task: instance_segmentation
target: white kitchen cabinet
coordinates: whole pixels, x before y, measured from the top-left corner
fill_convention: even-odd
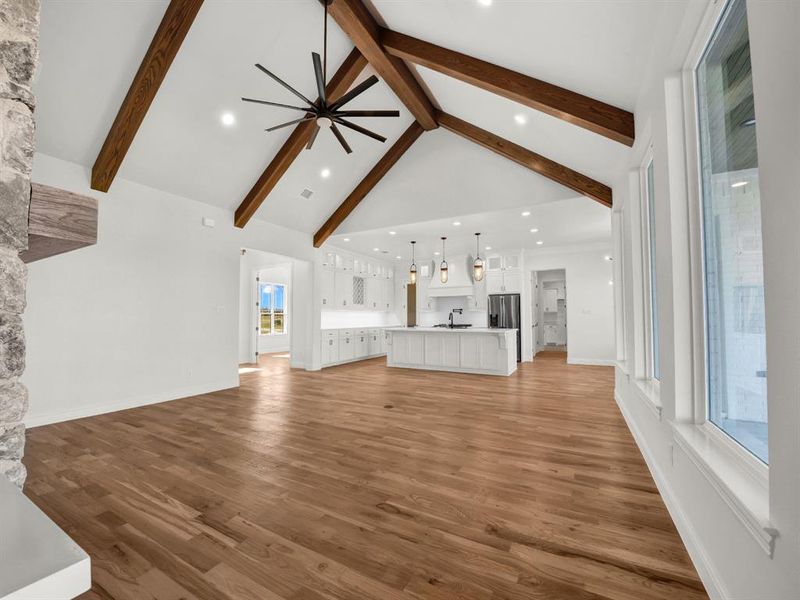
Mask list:
[[[425,364],[436,367],[458,367],[460,363],[459,337],[452,335],[424,335],[425,345]]]
[[[381,354],[386,354],[388,350],[389,340],[390,333],[385,330],[386,329],[381,329],[380,332],[381,345],[380,346]]]
[[[352,275],[354,268],[354,256],[336,252],[335,257],[335,269],[350,272]]]
[[[335,284],[334,287],[335,308],[340,309],[351,309],[353,297],[353,276],[352,272],[344,271],[336,271],[334,279]]]
[[[329,365],[339,361],[339,336],[337,331],[323,333],[321,341],[322,345],[321,359],[322,365]]]
[[[366,284],[366,302],[365,307],[369,310],[384,310],[383,305],[383,293],[384,291],[383,280],[372,277],[370,277],[365,280]]]
[[[522,293],[522,272],[493,271],[486,274],[486,282],[487,294]]]
[[[393,335],[392,340],[392,351],[394,358],[394,362],[398,364],[424,364],[424,336],[414,335]]]
[[[368,356],[369,352],[368,331],[365,329],[355,330],[354,337],[354,358],[363,358]]]
[[[391,279],[378,280],[383,290],[381,309],[390,312],[394,310],[394,281]]]
[[[335,271],[327,269],[322,269],[321,274],[321,309],[333,309],[335,302]]]
[[[503,261],[501,255],[492,255],[487,257],[486,262],[486,270],[490,272],[502,271],[503,267]]]
[[[463,334],[461,338],[460,351],[460,363],[462,367],[469,369],[473,369],[494,370],[498,368],[498,355],[499,343],[498,338],[492,336]]]
[[[517,271],[521,270],[521,254],[512,252],[508,253],[488,255],[486,259],[486,270],[491,272],[502,271]]]
[[[355,357],[355,342],[353,332],[352,330],[341,330],[338,335],[339,337],[339,362],[353,360]]]
[[[322,266],[327,269],[334,269],[336,265],[336,252],[332,251],[326,251],[323,253]]]
[[[558,289],[543,289],[543,308],[544,312],[555,313],[558,311]]]
[[[366,281],[369,281],[361,276],[355,276],[351,279],[353,280],[352,295],[352,307],[357,309],[366,308]]]
[[[487,277],[485,273],[484,278],[479,282],[475,283],[474,288],[475,294],[472,296],[468,296],[466,300],[466,309],[469,311],[484,311],[488,308],[487,295]]]
[[[517,253],[511,253],[509,254],[505,254],[502,256],[503,270],[508,271],[517,271],[521,269],[521,255]]]
[[[368,356],[376,356],[382,354],[382,343],[383,331],[380,329],[368,329]]]

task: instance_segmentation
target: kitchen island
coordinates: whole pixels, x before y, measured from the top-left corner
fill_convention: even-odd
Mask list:
[[[387,366],[394,367],[504,376],[510,376],[517,368],[516,329],[482,328],[412,327],[398,327],[385,329],[388,336],[387,345]]]

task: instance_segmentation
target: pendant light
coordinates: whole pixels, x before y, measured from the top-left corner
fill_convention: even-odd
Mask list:
[[[441,237],[443,247],[442,254],[442,261],[440,265],[440,279],[441,283],[446,284],[448,280],[448,265],[445,259],[445,245],[446,237]]]
[[[480,243],[479,238],[481,234],[479,233],[475,233],[476,239],[476,257],[473,264],[473,278],[475,282],[479,282],[483,279],[485,270],[484,265],[484,261],[480,257],[479,249]]]
[[[413,285],[417,283],[417,267],[415,263],[415,253],[414,251],[416,242],[411,240],[412,250],[412,262],[409,271],[409,283]]]

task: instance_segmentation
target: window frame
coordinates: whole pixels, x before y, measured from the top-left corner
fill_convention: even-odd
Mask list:
[[[257,293],[256,322],[258,329],[258,335],[265,337],[285,335],[288,334],[288,284],[284,283],[275,283],[257,278]],[[264,285],[274,286],[271,295],[270,320],[271,328],[269,333],[264,333],[261,327],[261,316],[262,306],[261,302],[262,294],[261,290]],[[275,332],[275,295],[274,290],[277,286],[283,288],[283,331],[279,333]]]
[[[653,180],[655,189],[655,168],[654,147],[652,141],[647,147],[639,167],[639,216],[641,232],[641,272],[643,317],[643,346],[645,359],[643,376],[655,389],[657,393],[660,389],[660,370],[656,378],[656,355],[655,348],[658,341],[654,337],[654,324],[658,326],[657,297],[655,303],[653,297],[657,292],[657,284],[654,290],[653,280],[657,278],[657,269],[654,269],[657,257],[652,254],[652,237],[654,233],[651,228],[651,216],[650,195],[648,187],[648,171],[651,165],[653,169]]]
[[[692,367],[692,397],[685,401],[692,402],[688,412],[693,416],[693,424],[710,444],[718,448],[735,463],[767,494],[769,485],[769,467],[733,438],[710,420],[708,402],[707,312],[705,266],[705,243],[703,205],[703,186],[700,148],[699,103],[697,72],[704,54],[729,6],[734,0],[726,0],[709,6],[690,49],[682,70],[684,125],[689,232],[691,313]]]

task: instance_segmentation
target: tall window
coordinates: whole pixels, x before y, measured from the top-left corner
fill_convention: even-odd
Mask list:
[[[707,411],[711,422],[764,462],[768,462],[767,429],[767,375],[761,220],[755,116],[746,7],[746,0],[734,0],[729,3],[697,67],[696,78],[698,102],[703,231],[706,343]]]
[[[281,284],[259,282],[260,335],[279,335],[285,333],[285,286]]]
[[[643,174],[643,189],[644,201],[643,214],[645,218],[643,228],[647,233],[647,241],[645,250],[646,258],[644,262],[646,266],[647,294],[648,332],[648,375],[657,380],[661,380],[660,365],[658,311],[656,265],[656,233],[654,169],[653,153],[649,153],[646,159]]]

